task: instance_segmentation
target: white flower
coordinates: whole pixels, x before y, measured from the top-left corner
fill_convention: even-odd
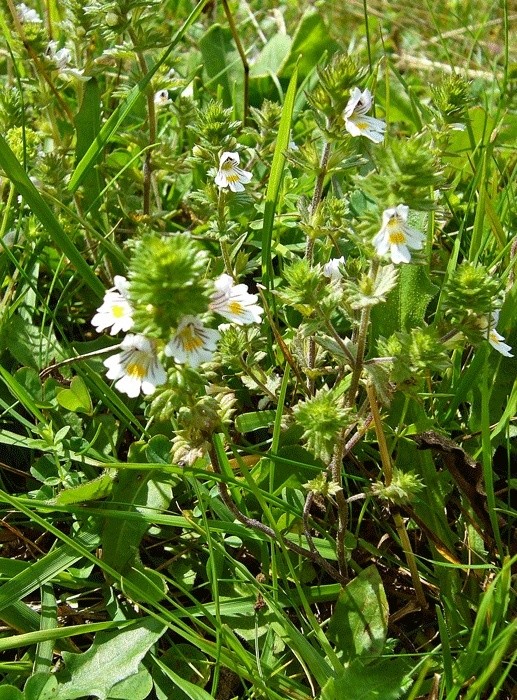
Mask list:
[[[225,318],[239,325],[254,323],[260,323],[263,309],[256,304],[258,298],[257,295],[249,294],[247,286],[243,284],[234,285],[232,277],[226,274],[222,274],[215,282],[215,291],[211,296],[211,301],[209,308],[213,311],[217,312]]]
[[[167,89],[163,89],[156,92],[154,96],[154,104],[159,107],[164,106],[170,103],[169,94]]]
[[[417,250],[421,250],[425,239],[425,235],[419,231],[411,227],[406,224],[408,216],[409,207],[400,203],[397,207],[387,209],[383,212],[382,219],[382,226],[380,230],[374,238],[373,243],[379,256],[386,254],[389,250],[393,264],[405,263],[409,263],[411,259],[409,248]]]
[[[174,335],[165,347],[165,355],[173,357],[175,362],[180,363],[188,363],[191,367],[196,367],[205,362],[210,361],[216,348],[216,344],[220,334],[217,330],[205,328],[202,322],[197,318],[193,316],[186,316],[182,318]]]
[[[28,7],[25,3],[20,3],[22,4],[17,5],[17,9],[20,20],[22,23],[27,24],[31,23],[34,24],[38,24],[42,23],[42,19],[35,10]]]
[[[497,332],[496,328],[499,318],[500,310],[496,310],[492,312],[488,325],[488,333],[487,338],[490,345],[504,356],[507,357],[513,357],[513,354],[511,353],[512,347],[506,343],[504,337]]]
[[[237,152],[225,152],[220,156],[219,169],[215,178],[215,184],[222,188],[229,187],[232,192],[240,192],[244,191],[244,184],[249,184],[253,174],[238,167],[241,158]]]
[[[108,368],[107,379],[116,380],[115,386],[120,392],[126,394],[131,398],[137,397],[141,390],[144,395],[152,394],[157,386],[166,382],[167,376],[165,371],[156,354],[156,347],[154,341],[142,335],[128,334],[120,344],[121,352],[106,359],[103,364]]]
[[[332,280],[338,280],[342,278],[342,274],[340,268],[341,265],[344,264],[345,260],[343,256],[339,258],[333,258],[327,263],[323,266],[323,274],[328,277]]]
[[[346,106],[343,114],[345,122],[345,128],[353,137],[360,136],[364,136],[375,143],[380,143],[384,138],[384,133],[386,129],[386,125],[384,121],[372,117],[366,116],[372,105],[372,96],[370,91],[366,88],[363,92],[357,87],[352,90],[350,98]]]
[[[71,51],[65,47],[58,49],[58,43],[55,41],[51,41],[48,45],[45,54],[53,63],[55,67],[59,72],[61,76],[72,76],[82,81],[86,81],[90,78],[83,75],[83,71],[70,66],[71,58],[72,58]]]
[[[114,287],[108,290],[105,294],[103,302],[92,319],[92,324],[98,332],[111,327],[110,335],[114,335],[120,331],[127,332],[133,326],[132,309],[129,299],[128,287],[128,283],[125,277],[121,276],[114,276]]]

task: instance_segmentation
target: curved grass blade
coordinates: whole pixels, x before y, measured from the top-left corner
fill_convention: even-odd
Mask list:
[[[275,210],[277,205],[285,161],[284,151],[288,148],[293,111],[295,101],[298,71],[295,66],[286,94],[281,116],[269,180],[266,195],[264,214],[264,220],[262,232],[262,283],[266,289],[270,289],[272,281],[271,248]]]

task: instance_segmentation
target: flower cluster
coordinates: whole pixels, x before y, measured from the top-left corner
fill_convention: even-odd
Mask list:
[[[159,342],[142,334],[129,333],[119,345],[120,352],[106,359],[103,364],[108,368],[107,378],[115,381],[115,388],[133,398],[137,397],[141,392],[146,395],[152,394],[157,387],[167,381],[166,371],[158,356]],[[175,331],[164,346],[164,354],[178,364],[187,364],[194,368],[212,360],[220,334],[219,330],[206,327],[201,318],[191,315],[186,315],[181,318]],[[260,323],[263,310],[257,303],[257,296],[249,293],[245,284],[235,284],[229,275],[223,273],[214,283],[215,289],[210,298],[209,311],[214,312],[237,325]],[[98,332],[109,329],[110,335],[129,330],[134,326],[133,309],[129,296],[129,284],[125,277],[115,275],[114,286],[105,293],[103,302],[92,319],[92,323]]]

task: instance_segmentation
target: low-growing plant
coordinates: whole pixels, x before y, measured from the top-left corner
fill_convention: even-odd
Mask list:
[[[349,23],[338,8],[306,3],[115,2],[16,4],[7,0],[0,65],[0,203],[2,476],[0,495],[7,535],[0,564],[0,602],[3,698],[183,698],[460,699],[511,698],[515,627],[511,571],[516,561],[511,494],[516,400],[515,366],[515,96],[511,89],[509,15],[444,3],[428,13],[435,25],[433,39],[403,16],[403,7],[352,10]],[[485,20],[501,44],[488,70],[456,70],[446,45],[448,5],[455,7],[465,60],[485,50]],[[429,39],[427,64],[412,54],[420,33]]]

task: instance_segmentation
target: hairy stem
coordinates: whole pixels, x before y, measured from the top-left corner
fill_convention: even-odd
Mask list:
[[[261,532],[291,551],[312,561],[321,565],[321,555],[317,552],[302,547],[278,534],[270,527],[255,518],[250,518],[241,512],[233,500],[230,494],[226,483],[222,480],[218,482],[219,493],[222,499],[225,504],[237,520],[246,526],[252,528]],[[216,451],[212,444],[209,449],[210,458],[214,472],[220,476],[223,476],[220,468]],[[343,584],[347,582],[340,572],[326,562],[325,569],[335,580]]]

